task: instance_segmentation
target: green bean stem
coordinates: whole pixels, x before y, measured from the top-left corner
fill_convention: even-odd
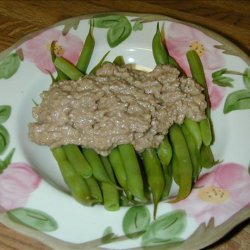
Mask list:
[[[90,72],[89,74],[95,74],[98,69],[101,68],[101,67],[103,64],[106,58],[110,52],[111,51],[106,52],[105,54],[98,63]]]
[[[89,31],[84,43],[84,45],[80,55],[77,63],[76,66],[83,74],[86,74],[86,72],[94,50],[95,42],[93,35],[92,29],[92,25],[90,23]]]
[[[165,185],[165,181],[163,172],[161,164],[155,149],[149,148],[151,149],[145,149],[142,154],[143,161],[146,172],[146,174],[150,189],[152,193],[154,205],[154,218],[156,217],[157,207],[159,202],[162,197]]]
[[[83,155],[80,149],[79,149],[77,145],[68,144],[70,145],[66,145],[62,146],[63,149],[67,157],[71,164],[74,168],[78,174],[84,178],[88,178],[88,177],[92,176],[92,169],[88,162]]]
[[[171,202],[176,202],[185,198],[188,196],[191,190],[192,186],[192,169],[193,169],[187,145],[183,134],[179,125],[175,124],[170,128],[170,129],[169,133],[174,153],[175,157],[176,155],[179,177],[179,191],[176,198]]]
[[[128,190],[129,191],[136,197],[142,201],[146,201],[144,193],[144,188],[142,176],[140,168],[135,151],[132,145],[130,144],[123,144],[118,146],[118,149],[121,155],[122,160],[125,168],[127,182]]]
[[[65,182],[69,188],[70,191],[73,197],[79,202],[85,205],[89,206],[93,205],[96,201],[95,200],[91,198],[90,191],[84,179],[79,176],[71,165],[67,158],[65,153],[61,146],[57,148],[55,148],[51,149],[53,155],[57,162],[60,169]]]
[[[77,80],[84,75],[83,74],[83,73],[77,69],[75,65],[74,65],[70,62],[64,58],[62,57],[57,57],[54,62],[55,66],[59,69],[72,80]]]

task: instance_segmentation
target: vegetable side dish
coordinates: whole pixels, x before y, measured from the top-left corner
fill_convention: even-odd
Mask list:
[[[126,65],[122,56],[117,56],[113,62],[105,62],[106,54],[96,66],[87,74],[88,65],[94,50],[95,43],[91,26],[78,61],[75,66],[62,57],[57,57],[54,50],[56,41],[51,44],[51,57],[57,71],[57,78],[52,77],[53,82],[50,88],[42,93],[42,103],[33,109],[33,116],[36,121],[29,124],[29,135],[31,140],[38,144],[49,146],[72,196],[79,202],[85,205],[103,204],[106,209],[110,211],[118,210],[122,205],[134,205],[150,203],[154,203],[154,216],[156,216],[157,206],[160,201],[166,201],[176,202],[188,196],[202,169],[212,167],[215,163],[210,146],[214,142],[210,113],[209,98],[203,68],[198,54],[192,50],[187,52],[187,58],[193,78],[186,77],[184,72],[173,58],[169,55],[158,23],[152,42],[152,52],[157,66],[150,72],[145,72],[134,69],[132,65]],[[173,181],[180,187],[175,197],[169,197]]]

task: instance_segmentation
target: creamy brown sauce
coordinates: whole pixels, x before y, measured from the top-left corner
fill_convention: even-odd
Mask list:
[[[76,81],[62,81],[57,84],[53,84],[48,91],[44,91],[41,95],[42,101],[40,105],[33,108],[33,116],[36,121],[29,124],[29,136],[32,141],[38,144],[53,147],[68,144],[74,144],[94,149],[99,153],[103,155],[107,155],[111,149],[120,144],[131,143],[139,153],[146,148],[157,147],[163,139],[169,128],[174,123],[181,124],[185,117],[191,118],[198,121],[204,118],[206,105],[205,98],[202,92],[202,88],[190,78],[183,77],[179,77],[179,71],[172,67],[166,65],[158,66],[151,72],[146,72],[133,69],[132,65],[127,65],[123,67],[116,66],[110,63],[105,63],[96,73],[96,75],[88,75]]]

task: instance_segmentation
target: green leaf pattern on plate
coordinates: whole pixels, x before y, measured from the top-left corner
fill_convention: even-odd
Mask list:
[[[136,21],[133,26],[133,31],[141,31],[143,28],[143,23],[139,21]]]
[[[112,238],[113,240],[116,236],[113,232],[111,227],[109,226],[106,228],[105,229],[103,233],[103,235],[101,239],[102,243],[108,243],[112,241]]]
[[[136,207],[132,207],[128,210],[123,219],[123,230],[125,234],[126,234],[128,238],[135,238],[139,237],[142,233],[144,233],[147,228],[148,228],[150,221],[150,214],[148,208],[144,206],[134,206]]]
[[[175,242],[179,242],[182,240],[180,236],[181,234],[185,229],[187,223],[186,218],[186,214],[184,211],[180,210],[177,210],[170,212],[161,216],[154,221],[149,227],[146,233],[143,235],[142,240],[142,245],[145,246],[152,246],[164,244],[167,244]]]
[[[233,87],[233,83],[232,85],[233,79],[229,77],[221,77],[223,76],[216,78],[213,79],[213,83],[219,86],[224,87]]]
[[[227,68],[222,68],[224,69],[221,69],[212,73],[213,83],[219,86],[224,87],[233,87],[232,81],[233,82],[234,80],[232,78],[223,76],[223,74],[227,73]]]
[[[2,173],[4,169],[6,169],[11,162],[13,154],[14,154],[15,149],[12,149],[7,155],[4,159],[5,160],[1,160],[0,158],[0,174]]]
[[[243,76],[243,81],[245,85],[246,88],[249,89],[250,89],[250,67],[249,67],[245,69]]]
[[[17,223],[22,224],[42,232],[48,232],[55,231],[58,227],[56,220],[52,217],[46,213],[39,210],[24,208],[16,208],[18,209],[11,210],[7,212],[8,217],[13,221]]]
[[[224,76],[224,74],[227,74],[238,75],[242,76],[244,84],[246,88],[247,89],[238,90],[229,94],[226,99],[223,112],[226,114],[232,111],[239,110],[250,109],[250,96],[249,92],[250,88],[250,69],[249,67],[245,69],[244,73],[239,72],[235,71],[229,70],[226,68],[221,69],[212,73],[213,83],[219,86],[224,87],[233,87],[232,83],[235,79],[228,77]]]
[[[2,153],[7,149],[9,142],[9,138],[10,138],[8,130],[1,124],[2,123],[6,122],[9,118],[11,113],[11,106],[7,105],[1,105],[0,107],[0,154],[4,154]],[[0,160],[1,164],[2,163],[5,162]]]
[[[125,40],[130,34],[132,30],[132,26],[127,17],[120,15],[98,15],[93,18],[92,21],[93,26],[99,28],[108,28],[107,39],[108,42],[110,47],[115,47]]]
[[[11,113],[11,107],[8,105],[0,105],[0,123],[4,123],[3,122],[7,121],[7,120],[9,117]]]
[[[6,128],[2,125],[0,123],[0,154],[1,154],[5,151],[8,146],[9,142],[9,137],[10,137],[8,132]]]
[[[17,71],[20,65],[20,61],[21,61],[18,54],[17,53],[13,53],[9,55],[6,58],[0,62],[0,79],[7,79],[14,75]]]
[[[110,47],[115,47],[118,45],[127,38],[130,34],[132,30],[132,27],[130,23],[127,18],[124,17],[119,20],[119,22],[114,25],[108,30],[107,37]]]
[[[225,113],[225,114],[230,112],[236,110],[250,109],[250,90],[246,89],[242,89],[231,93],[227,96],[225,103],[223,112]]]
[[[101,28],[110,28],[114,25],[118,23],[122,16],[118,15],[99,15],[95,16],[92,20],[92,23],[94,27]]]
[[[62,33],[64,34],[62,35],[67,35],[73,27],[74,31],[75,30],[77,29],[80,22],[80,19],[69,19],[71,20],[67,20],[69,21],[65,23]]]

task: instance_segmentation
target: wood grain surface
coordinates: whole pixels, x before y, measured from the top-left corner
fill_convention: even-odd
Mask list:
[[[21,38],[31,32],[39,30],[55,23],[71,17],[94,13],[117,11],[163,14],[175,18],[201,25],[219,33],[235,43],[249,55],[250,49],[250,1],[246,0],[173,0],[145,0],[141,1],[119,0],[89,0],[87,1],[81,0],[0,0],[0,51],[4,50],[15,43]],[[48,250],[49,248],[37,241],[24,236],[0,224],[0,250]],[[231,232],[218,242],[205,249],[223,250],[250,249],[250,225],[248,220],[238,226]]]

